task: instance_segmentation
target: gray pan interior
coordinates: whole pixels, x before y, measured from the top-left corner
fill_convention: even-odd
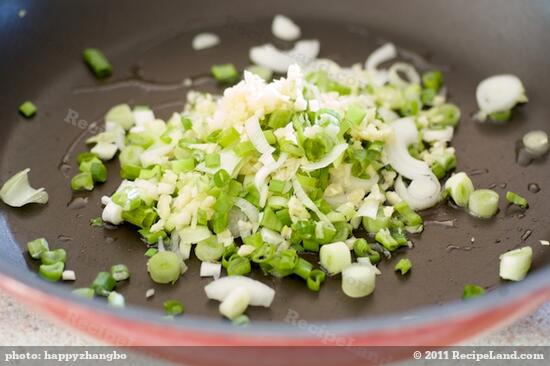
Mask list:
[[[36,286],[50,286],[32,278],[38,266],[23,252],[27,241],[44,235],[53,246],[66,248],[69,254],[67,268],[77,271],[76,283],[58,285],[68,290],[89,285],[97,272],[117,263],[126,263],[133,273],[130,281],[119,288],[129,304],[161,312],[163,301],[172,297],[183,301],[190,315],[219,318],[216,302],[208,301],[201,288],[210,280],[198,278],[198,263],[191,261],[189,271],[173,286],[154,285],[145,271],[144,245],[129,226],[115,230],[92,228],[88,220],[101,214],[100,196],[112,193],[119,183],[117,162],[109,163],[110,181],[90,193],[76,195],[88,198],[88,204],[78,210],[67,206],[73,198],[68,179],[75,171],[74,155],[86,148],[83,142],[92,127],[103,124],[102,117],[111,105],[124,102],[151,105],[163,119],[182,108],[187,89],[182,82],[192,77],[198,90],[220,91],[207,74],[211,64],[233,61],[241,69],[248,65],[247,55],[251,46],[274,40],[270,33],[271,17],[278,12],[292,16],[302,27],[304,38],[318,38],[321,42],[321,55],[347,65],[364,61],[370,52],[387,40],[398,45],[401,59],[414,63],[421,70],[436,68],[444,69],[451,100],[462,108],[463,116],[454,141],[459,161],[458,169],[470,173],[477,187],[494,187],[503,196],[508,188],[525,196],[531,204],[526,213],[508,209],[502,199],[498,216],[484,222],[443,204],[422,214],[428,222],[456,219],[455,228],[428,223],[423,234],[413,238],[414,248],[400,251],[390,260],[381,264],[375,294],[363,299],[348,299],[340,290],[339,278],[329,280],[318,295],[307,290],[300,279],[277,280],[254,274],[278,291],[271,309],[253,308],[247,312],[253,320],[282,320],[290,308],[309,320],[372,318],[459,300],[464,283],[476,283],[491,291],[504,285],[498,276],[498,256],[505,251],[529,244],[534,250],[533,274],[548,269],[550,254],[537,240],[550,238],[550,220],[548,216],[550,173],[546,158],[524,168],[515,164],[515,143],[525,132],[535,129],[549,130],[550,109],[546,99],[550,78],[547,46],[550,42],[550,3],[543,1],[315,1],[172,1],[168,2],[132,1],[82,1],[21,2],[5,1],[0,4],[0,71],[2,79],[0,113],[0,177],[2,181],[25,167],[31,167],[31,184],[46,187],[51,197],[48,206],[33,205],[18,209],[1,206],[0,238],[2,271]],[[531,102],[515,111],[513,120],[502,126],[477,124],[470,116],[476,111],[475,88],[478,82],[489,75],[510,72],[519,76],[525,85]],[[94,79],[81,61],[81,50],[89,45],[103,49],[115,67],[115,74],[104,83]],[[221,46],[195,53],[189,46],[193,35],[200,31],[212,31],[222,36]],[[27,121],[17,114],[18,105],[29,98],[39,106],[39,116]],[[393,273],[394,263],[406,255],[415,264],[412,273],[404,278]],[[538,183],[542,190],[535,194],[527,190],[528,183]],[[68,113],[78,113],[78,124],[65,121]],[[156,288],[156,295],[148,301],[144,295],[148,288]],[[16,16],[20,8],[28,9],[25,18]],[[533,232],[524,241],[526,230]]]

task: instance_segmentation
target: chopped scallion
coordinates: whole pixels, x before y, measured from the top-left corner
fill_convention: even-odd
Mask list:
[[[90,220],[90,225],[94,227],[103,227],[104,223],[101,217],[96,217],[91,219]]]
[[[26,118],[30,118],[34,116],[37,112],[37,107],[30,101],[26,101],[20,105],[19,108],[19,112]]]
[[[71,186],[72,190],[77,191],[86,190],[90,191],[94,188],[94,184],[92,174],[89,172],[81,172],[73,177],[71,180]]]
[[[177,282],[182,272],[182,260],[175,252],[166,251],[157,253],[150,258],[147,264],[147,267],[152,280],[158,283],[164,284]]]
[[[116,285],[116,281],[113,277],[110,272],[99,272],[93,282],[90,288],[94,289],[96,295],[103,296],[108,296],[110,292],[114,289]]]
[[[533,252],[532,247],[526,246],[521,248],[509,251],[500,256],[500,277],[507,280],[518,281],[522,280],[527,274],[531,266]]]
[[[127,279],[130,278],[130,273],[127,266],[123,264],[118,264],[111,267],[111,274],[115,281],[122,281]]]
[[[73,289],[72,293],[79,296],[91,299],[92,298],[94,297],[95,293],[94,289],[90,288],[78,288],[74,290]]]
[[[53,250],[49,250],[41,253],[40,260],[41,258],[41,263],[44,264],[48,265],[53,264],[59,262],[65,263],[67,256],[66,251],[63,249],[57,249]]]
[[[325,281],[326,277],[326,273],[318,269],[313,269],[310,273],[307,279],[307,284],[308,288],[312,291],[318,292],[320,289],[321,284]]]
[[[213,76],[218,82],[231,84],[237,81],[239,76],[238,72],[233,64],[228,63],[224,64],[216,65],[212,66],[211,71]]]
[[[100,79],[108,77],[112,74],[112,67],[111,65],[105,56],[99,49],[93,48],[86,48],[83,53],[84,59],[90,69],[96,77]]]
[[[40,259],[42,254],[48,251],[49,251],[49,245],[46,239],[44,238],[38,238],[27,243],[27,246],[29,254],[33,259]]]
[[[41,277],[49,281],[55,282],[60,280],[64,269],[64,263],[62,262],[54,262],[56,263],[48,264],[44,264],[40,265],[39,270],[38,272]]]
[[[180,315],[184,313],[184,306],[180,301],[176,300],[168,300],[163,303],[163,305],[164,311],[166,315],[173,316],[175,316]]]
[[[499,196],[495,191],[487,189],[481,189],[473,192],[470,195],[468,203],[468,207],[469,211],[473,216],[481,218],[490,218],[496,214],[498,210]]]
[[[509,191],[506,194],[506,199],[509,203],[514,204],[523,209],[529,208],[528,207],[528,201],[523,197],[516,193]]]
[[[397,271],[398,271],[403,275],[407,274],[412,267],[412,262],[407,258],[403,258],[399,260],[399,262],[395,265],[394,270]]]
[[[465,300],[481,296],[485,294],[485,290],[484,288],[477,285],[469,284],[464,286],[463,293],[463,297],[461,297]]]

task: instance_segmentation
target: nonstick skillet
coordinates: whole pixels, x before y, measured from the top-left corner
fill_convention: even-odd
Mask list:
[[[46,187],[51,197],[47,206],[30,205],[16,210],[2,204],[0,220],[0,286],[26,303],[110,342],[134,345],[155,344],[311,345],[326,344],[326,334],[346,337],[350,344],[405,344],[442,345],[454,343],[529,311],[550,297],[550,253],[538,240],[550,238],[549,197],[550,173],[546,159],[522,168],[516,162],[515,142],[531,129],[549,130],[550,108],[546,102],[550,78],[547,46],[550,42],[550,4],[544,1],[358,1],[140,1],[58,1],[42,2],[4,0],[0,5],[1,94],[0,177],[3,181],[24,167],[30,167],[32,184]],[[307,292],[299,281],[265,279],[278,292],[271,308],[248,309],[252,325],[238,329],[218,317],[217,303],[207,300],[202,287],[209,281],[198,277],[198,263],[192,261],[186,275],[174,286],[158,286],[151,282],[145,270],[144,248],[136,233],[126,226],[116,230],[91,228],[88,221],[101,213],[100,197],[116,189],[118,167],[114,161],[108,167],[112,179],[89,194],[72,195],[68,179],[75,170],[75,154],[85,149],[84,138],[103,124],[102,117],[111,105],[124,102],[151,105],[162,119],[182,108],[188,88],[183,80],[193,78],[196,89],[219,93],[216,83],[207,76],[210,64],[232,62],[241,69],[248,65],[248,48],[273,40],[270,31],[271,17],[280,12],[298,21],[305,36],[321,40],[321,55],[346,65],[364,61],[368,54],[385,41],[392,41],[399,47],[400,57],[422,70],[437,68],[443,70],[453,100],[464,112],[453,146],[457,149],[458,169],[470,173],[477,187],[493,187],[502,195],[508,188],[526,196],[531,205],[523,216],[501,204],[500,212],[493,220],[481,221],[443,204],[422,214],[428,223],[422,235],[413,239],[414,246],[380,265],[381,272],[374,295],[360,300],[347,298],[340,292],[338,279],[329,280],[319,294]],[[504,125],[478,124],[471,116],[476,110],[475,85],[486,76],[508,72],[521,77],[531,101],[514,113],[513,120]],[[87,286],[98,271],[118,262],[126,263],[132,271],[131,281],[120,289],[129,304],[126,310],[113,310],[100,301],[84,301],[69,294],[73,287]],[[43,236],[70,253],[67,266],[77,271],[77,283],[52,285],[36,277],[36,266],[25,253],[25,242]],[[501,253],[525,245],[533,246],[534,260],[530,274],[523,282],[511,285],[498,279],[498,258]],[[88,46],[102,48],[114,66],[114,75],[105,81],[97,81],[81,62],[81,51]],[[222,36],[222,45],[199,53],[190,49],[191,38],[200,31],[211,31]],[[186,304],[186,315],[169,322],[162,317],[162,301],[178,297]],[[466,302],[460,301],[463,285],[474,282],[490,290],[484,298]],[[413,273],[405,279],[393,274],[393,265],[405,254],[415,263]],[[17,114],[17,106],[27,98],[36,102],[40,112],[33,120],[25,120]],[[147,301],[143,293],[153,286],[157,294]],[[528,190],[529,183],[537,183],[541,189],[537,194]],[[298,324],[316,325],[324,330],[320,333]],[[87,204],[74,204],[75,197],[87,197]],[[456,218],[453,226],[439,224]],[[21,9],[27,10],[24,17],[17,16]],[[66,116],[78,114],[77,122]]]

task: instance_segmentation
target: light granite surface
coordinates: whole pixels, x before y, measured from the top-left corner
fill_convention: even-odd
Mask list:
[[[30,311],[13,299],[4,293],[0,292],[0,345],[19,346],[92,346],[101,345],[102,343],[85,335],[68,328],[60,324],[55,324],[42,316]],[[547,303],[530,315],[505,328],[479,338],[467,341],[463,345],[475,345],[500,346],[504,345],[527,346],[550,346],[550,303]],[[151,365],[150,361],[137,356],[134,365]],[[157,361],[155,364],[162,364]]]

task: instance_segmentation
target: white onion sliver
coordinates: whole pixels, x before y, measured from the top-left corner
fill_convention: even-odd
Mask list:
[[[412,118],[403,118],[391,123],[394,133],[393,137],[385,144],[385,149],[389,163],[398,173],[411,180],[420,175],[428,175],[432,174],[431,170],[426,162],[413,158],[408,151],[408,145],[418,142],[418,131]]]
[[[476,99],[481,112],[486,115],[498,112],[502,112],[510,110],[519,102],[526,102],[525,90],[521,81],[517,76],[506,74],[504,75],[496,75],[483,80],[478,86],[476,90]]]
[[[324,222],[330,225],[330,227],[334,227],[331,222],[326,215],[322,213],[316,205],[307,195],[298,181],[295,178],[293,181],[293,186],[294,192],[298,200],[307,208],[311,210]]]
[[[277,161],[272,163],[269,165],[265,165],[259,169],[255,176],[254,180],[256,187],[260,193],[260,207],[264,206],[266,202],[268,193],[268,188],[266,182],[267,177],[278,169],[283,165],[287,158],[287,153],[282,153]]]
[[[210,33],[200,33],[195,36],[192,41],[192,48],[195,50],[201,50],[213,47],[219,44],[220,42],[220,38],[216,34]]]
[[[333,163],[344,153],[348,146],[345,142],[342,144],[336,145],[333,149],[320,160],[316,162],[312,162],[307,164],[302,165],[301,169],[307,172],[316,170],[321,169],[328,166]]]
[[[276,15],[273,20],[272,25],[272,33],[278,38],[287,41],[293,41],[297,39],[301,36],[301,31],[298,25],[297,25],[289,18],[283,15]]]
[[[397,50],[393,43],[386,43],[371,53],[367,59],[364,67],[368,70],[376,70],[379,65],[392,59],[397,56]]]
[[[225,298],[219,306],[219,310],[221,314],[230,319],[234,319],[239,316],[243,314],[246,310],[249,304],[250,300],[250,295],[247,289],[242,286],[238,286],[231,291]]]
[[[434,206],[439,202],[441,187],[439,182],[435,176],[431,175],[416,177],[407,188],[400,175],[396,180],[395,185],[395,192],[414,210],[423,210]]]
[[[415,68],[411,65],[407,63],[399,62],[392,65],[388,71],[388,75],[390,83],[401,87],[405,87],[411,84],[420,84],[421,80],[419,75]],[[400,73],[404,73],[408,80],[403,80],[400,75]]]
[[[21,207],[29,203],[37,203],[44,204],[48,202],[49,195],[44,188],[35,189],[30,186],[28,179],[28,174],[30,171],[30,167],[19,172],[6,181],[0,190],[0,199],[7,204],[13,207]]]
[[[370,199],[365,199],[364,202],[359,208],[356,216],[361,217],[368,217],[374,219],[378,218],[377,217],[378,209],[380,204],[378,200]]]
[[[234,204],[244,213],[251,222],[255,224],[259,222],[259,212],[257,208],[253,204],[248,201],[240,197],[236,199]]]
[[[250,59],[256,64],[267,68],[279,73],[285,73],[291,65],[295,63],[304,64],[308,64],[316,58],[319,52],[320,45],[318,40],[302,40],[297,42],[294,48],[288,51],[281,51],[271,44],[266,44],[254,47],[250,49],[249,54]]]
[[[221,169],[225,170],[231,177],[235,177],[238,172],[238,168],[240,163],[242,162],[242,158],[237,155],[233,149],[229,149],[221,151],[220,156],[220,166],[213,168],[206,167],[204,161],[196,166],[196,170],[207,173],[212,175]]]
[[[296,61],[293,63],[297,63],[301,65],[306,65],[316,59],[319,53],[320,49],[320,44],[319,40],[315,39],[311,39],[309,40],[301,40],[296,43],[294,48],[288,51],[288,55]]]
[[[254,146],[262,155],[266,154],[271,155],[275,150],[268,142],[264,135],[259,122],[258,117],[254,116],[246,121],[245,128],[247,134],[251,142]]]
[[[205,291],[208,298],[220,301],[223,301],[231,291],[237,287],[241,286],[247,289],[250,295],[250,305],[255,306],[260,306],[269,307],[274,299],[275,291],[268,286],[260,282],[244,276],[228,276],[215,280],[204,287]]]
[[[284,239],[281,234],[278,233],[272,230],[266,228],[262,228],[260,231],[261,236],[263,241],[267,243],[277,245],[283,242],[285,240]]]
[[[212,234],[209,229],[205,226],[197,226],[195,227],[186,227],[179,231],[180,242],[180,246],[187,244],[195,244],[210,237]]]

